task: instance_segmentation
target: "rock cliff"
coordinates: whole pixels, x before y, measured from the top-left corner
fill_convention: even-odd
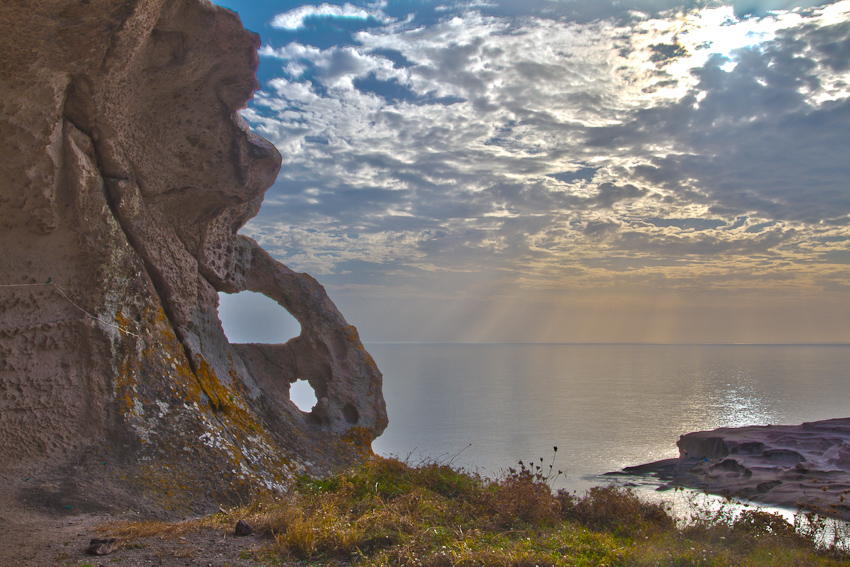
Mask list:
[[[282,159],[272,144],[252,133],[238,114],[256,90],[258,35],[244,30],[236,14],[204,0],[4,0],[0,7],[0,385],[0,472],[8,479],[31,477],[20,493],[53,506],[109,506],[123,502],[154,511],[199,508],[261,488],[276,488],[295,472],[320,472],[362,454],[387,425],[380,373],[357,336],[313,277],[288,270],[238,230],[258,211],[266,189],[273,183]],[[286,308],[301,323],[301,335],[283,345],[230,345],[217,315],[218,292],[236,293],[247,290],[262,293]],[[309,414],[301,411],[288,399],[291,382],[308,380],[319,401]]]
[[[761,503],[793,508],[800,506],[845,518],[850,510],[850,418],[838,418],[792,426],[782,425],[753,426],[694,432],[682,436],[677,443],[680,453],[680,458],[627,468],[624,472],[634,474],[652,474],[669,482],[665,487],[684,486],[751,500]]]

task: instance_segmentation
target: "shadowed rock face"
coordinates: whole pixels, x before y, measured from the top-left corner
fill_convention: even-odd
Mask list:
[[[89,481],[109,488],[111,500],[147,501],[151,509],[181,509],[262,486],[274,487],[296,471],[319,472],[358,456],[387,425],[380,373],[357,337],[314,278],[288,270],[237,230],[258,212],[264,192],[276,178],[281,159],[273,145],[251,132],[238,114],[256,89],[258,35],[244,30],[236,14],[202,0],[9,0],[0,6],[0,413],[0,470],[50,463],[60,476],[77,479],[61,491],[69,499]],[[236,293],[248,289],[275,299],[301,323],[302,335],[283,345],[229,345],[217,316],[218,292]],[[309,381],[319,401],[310,413],[303,413],[289,399],[289,384],[300,378]],[[31,494],[50,500],[50,489],[36,485]]]

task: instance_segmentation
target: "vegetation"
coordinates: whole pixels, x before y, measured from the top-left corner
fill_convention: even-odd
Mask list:
[[[795,526],[781,516],[756,509],[734,514],[725,509],[697,513],[687,522],[677,522],[663,505],[647,503],[626,487],[600,486],[583,496],[549,489],[555,474],[541,463],[510,469],[502,478],[490,479],[432,461],[415,466],[397,460],[375,457],[355,468],[321,479],[300,477],[287,496],[261,498],[250,505],[178,527],[145,525],[161,534],[215,525],[232,527],[237,520],[244,519],[269,538],[268,554],[255,558],[265,564],[464,567],[469,566],[676,566],[818,566],[845,565],[850,556],[839,538],[824,541],[826,522],[815,514],[799,515]],[[144,526],[125,524],[123,536],[143,534]]]

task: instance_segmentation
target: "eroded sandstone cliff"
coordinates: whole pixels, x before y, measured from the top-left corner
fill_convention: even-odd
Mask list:
[[[5,0],[0,5],[0,412],[0,471],[50,470],[21,489],[27,494],[58,506],[74,501],[94,506],[125,501],[154,509],[186,509],[262,487],[275,487],[296,471],[320,472],[365,450],[387,424],[380,373],[356,334],[313,278],[291,271],[237,231],[258,211],[265,191],[274,181],[281,159],[273,145],[252,133],[238,114],[256,89],[258,35],[244,30],[236,14],[201,0]],[[301,323],[302,335],[283,345],[230,345],[217,316],[218,292],[236,293],[248,289],[275,299]],[[319,401],[310,413],[301,412],[288,398],[291,382],[308,379]]]

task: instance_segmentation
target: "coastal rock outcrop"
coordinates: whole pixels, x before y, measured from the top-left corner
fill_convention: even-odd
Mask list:
[[[760,503],[794,508],[801,506],[846,518],[850,509],[850,418],[838,418],[793,426],[775,425],[722,428],[685,434],[677,442],[680,458],[625,469],[626,473],[653,473],[669,482],[666,486],[683,486],[748,499]]]
[[[257,90],[258,36],[245,30],[235,13],[202,0],[9,0],[0,4],[0,372],[0,472],[44,470],[20,490],[29,497],[57,505],[104,505],[124,501],[153,510],[185,510],[261,488],[275,488],[296,472],[321,472],[360,455],[387,425],[381,374],[357,336],[313,277],[293,272],[237,231],[258,212],[265,191],[274,181],[282,160],[273,145],[252,132],[238,113]],[[301,323],[301,335],[282,345],[231,345],[223,333],[217,311],[219,294],[247,291],[262,293],[286,308]],[[311,412],[302,412],[288,399],[291,382],[308,380],[319,400]]]

